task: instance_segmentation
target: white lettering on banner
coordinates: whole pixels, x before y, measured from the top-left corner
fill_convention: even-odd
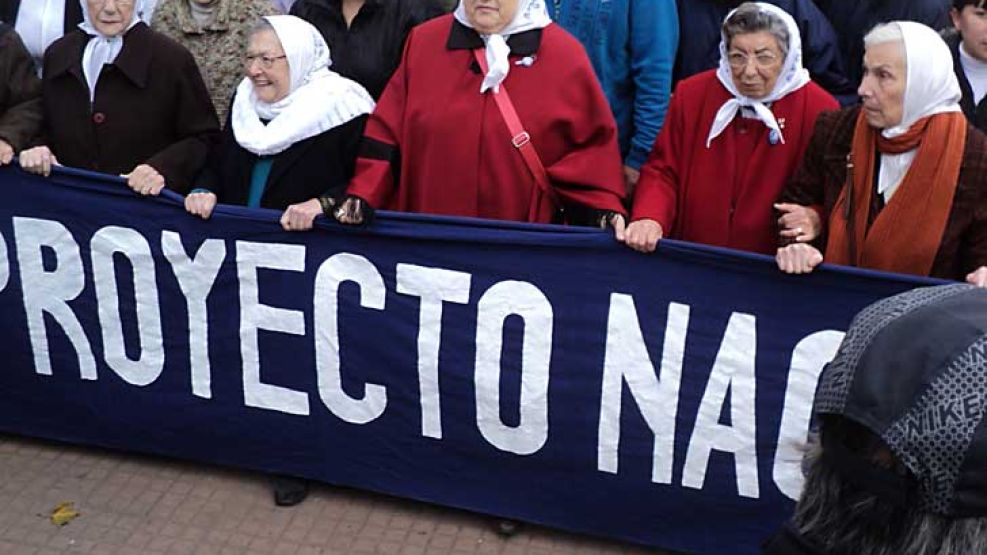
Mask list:
[[[245,402],[248,406],[278,411],[295,415],[309,415],[309,401],[307,393],[280,386],[261,382],[258,331],[265,330],[297,335],[306,335],[303,312],[264,305],[259,302],[258,269],[265,269],[300,272],[305,270],[305,246],[298,245],[236,241],[237,268],[240,285],[240,332],[244,395]],[[277,361],[282,365],[291,361]]]
[[[743,497],[758,498],[759,492],[756,445],[755,394],[756,320],[752,314],[733,313],[730,318],[705,391],[702,398],[695,425],[688,448],[683,472],[682,485],[689,488],[702,489],[705,479],[711,450],[717,450],[732,453],[734,457],[738,493]],[[728,392],[730,396],[730,426],[718,423]]]
[[[548,398],[549,370],[552,352],[553,318],[552,306],[542,292],[531,283],[516,281],[502,281],[490,287],[479,300],[477,310],[475,385],[477,425],[484,438],[492,445],[504,451],[522,455],[530,455],[542,448],[548,438]],[[505,425],[500,416],[500,381],[504,323],[510,315],[520,316],[524,323],[522,343],[521,384],[519,405],[520,421],[517,427]]]
[[[193,258],[188,256],[183,246],[181,237],[177,232],[163,231],[161,241],[163,254],[171,265],[173,272],[185,298],[188,314],[191,382],[193,395],[203,398],[211,398],[211,371],[209,357],[209,344],[207,299],[212,289],[226,255],[225,243],[218,239],[209,239],[204,241]]]
[[[157,285],[155,279],[155,268],[150,246],[141,234],[132,229],[113,226],[100,228],[93,236],[90,245],[94,282],[106,364],[125,381],[133,385],[144,386],[151,384],[159,377],[164,367],[165,359]],[[119,294],[114,256],[118,254],[123,255],[129,262],[133,271],[133,284],[138,334],[138,357],[130,360],[126,352],[121,313],[119,309]]]
[[[360,306],[382,311],[385,307],[386,291],[382,277],[374,265],[363,256],[347,253],[338,253],[323,262],[316,275],[313,305],[315,332],[316,363],[320,396],[327,408],[344,421],[356,424],[363,424],[373,421],[384,412],[387,402],[386,388],[377,384],[366,384],[363,399],[357,399],[350,396],[343,390],[342,385],[338,317],[338,296],[340,285],[346,281],[359,284]]]
[[[598,439],[598,470],[615,474],[618,470],[618,463],[623,384],[627,384],[629,390],[654,437],[652,479],[653,483],[670,484],[672,480],[675,428],[684,353],[690,310],[689,306],[677,303],[669,303],[661,363],[661,379],[657,378],[641,329],[634,301],[630,295],[613,293],[611,297],[607,329],[606,349],[602,387]]]
[[[418,365],[423,437],[442,439],[442,434],[439,383],[439,363],[443,302],[468,304],[471,284],[471,275],[463,272],[399,263],[396,268],[397,291],[402,294],[420,297],[420,308],[418,338]]]
[[[8,283],[10,270],[9,265],[8,251],[6,241],[2,233],[0,233],[0,291],[3,291]]]
[[[802,490],[803,480],[801,465],[810,424],[813,401],[818,380],[825,364],[834,357],[845,334],[838,331],[827,330],[812,334],[800,341],[793,351],[785,397],[784,407],[779,428],[779,435],[773,467],[773,479],[780,491],[793,500],[797,500]]]
[[[13,217],[13,225],[23,299],[36,370],[37,374],[52,375],[47,332],[45,326],[44,315],[49,314],[63,330],[76,351],[81,377],[87,380],[97,380],[97,373],[95,360],[90,343],[80,322],[67,303],[82,294],[85,284],[85,276],[79,246],[64,225],[58,222],[33,218]],[[50,248],[54,255],[56,268],[47,272],[44,267],[42,248]]]

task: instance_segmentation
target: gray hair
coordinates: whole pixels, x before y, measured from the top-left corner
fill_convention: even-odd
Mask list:
[[[896,22],[889,22],[876,25],[863,37],[865,47],[869,47],[875,45],[890,42],[897,42],[904,45],[904,36],[900,27]]]
[[[261,32],[267,31],[276,32],[274,27],[267,19],[262,17],[255,22],[249,29],[246,35],[247,39],[248,39]]]
[[[987,553],[987,517],[954,518],[919,510],[914,503],[897,505],[849,482],[822,453],[825,448],[816,443],[805,457],[808,468],[805,486],[795,511],[794,526],[804,538],[826,553],[852,553],[862,555],[962,555],[974,553]],[[865,459],[878,466],[890,465],[898,474],[908,473],[878,438],[858,425],[840,417],[828,417],[823,420],[823,433],[837,435],[836,439]]]
[[[744,2],[725,20],[722,26],[722,32],[728,49],[736,35],[760,32],[768,32],[774,37],[781,52],[782,58],[787,58],[791,36],[787,24],[775,14],[768,11],[762,11],[755,2]]]

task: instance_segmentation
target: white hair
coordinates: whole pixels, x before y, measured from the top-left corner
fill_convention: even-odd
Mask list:
[[[890,22],[877,25],[864,36],[864,44],[866,48],[879,44],[890,42],[897,42],[904,46],[904,36],[900,26],[895,22]]]

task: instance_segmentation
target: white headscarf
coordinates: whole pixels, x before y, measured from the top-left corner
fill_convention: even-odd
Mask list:
[[[362,86],[328,69],[331,64],[329,47],[317,29],[309,23],[295,16],[280,15],[264,17],[272,25],[285,53],[290,73],[290,93],[282,100],[269,104],[258,99],[250,78],[244,78],[237,87],[231,114],[231,121],[235,138],[243,148],[260,156],[275,155],[287,149],[295,143],[320,134],[364,114],[370,114],[375,106],[373,99]],[[270,121],[266,126],[261,120]]]
[[[541,29],[552,23],[544,0],[520,0],[514,19],[503,29],[499,33],[488,35],[480,34],[486,45],[486,58],[488,69],[480,88],[481,94],[491,89],[499,93],[499,86],[506,78],[510,69],[509,57],[510,49],[505,40],[511,35],[535,29]],[[464,0],[461,0],[454,13],[455,19],[468,28],[474,28],[468,19],[464,5]]]
[[[898,27],[903,35],[906,69],[906,85],[903,102],[902,120],[898,125],[882,130],[882,136],[892,138],[906,132],[918,120],[937,113],[960,112],[959,102],[962,95],[958,81],[953,70],[952,53],[937,32],[922,24],[908,21],[891,22]],[[917,150],[913,150],[899,154],[882,154],[878,179],[878,193],[884,196],[885,202],[890,201],[914,160]]]
[[[781,19],[787,27],[789,36],[788,52],[779,76],[772,91],[765,98],[751,99],[740,94],[734,82],[728,58],[726,35],[721,37],[720,48],[720,59],[717,77],[726,89],[732,94],[733,98],[724,103],[717,112],[706,142],[707,149],[714,139],[721,134],[733,120],[742,107],[748,107],[754,110],[757,117],[784,143],[784,139],[781,129],[772,112],[767,105],[801,88],[811,81],[809,73],[802,65],[802,48],[799,28],[792,17],[782,9],[770,4],[760,2],[756,3],[761,12],[767,12]],[[728,13],[727,20],[735,13],[736,9]]]
[[[144,9],[144,0],[135,0],[131,20],[124,32],[116,36],[108,36],[101,33],[91,22],[91,18],[86,0],[80,0],[83,14],[83,21],[77,26],[91,37],[83,52],[82,67],[90,92],[90,101],[94,100],[95,90],[99,77],[104,65],[113,63],[123,48],[123,35],[140,21],[140,15]]]

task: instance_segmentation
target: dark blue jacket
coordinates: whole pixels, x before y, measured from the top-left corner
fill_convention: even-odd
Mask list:
[[[855,83],[847,78],[843,58],[838,47],[837,35],[827,19],[811,0],[766,0],[791,14],[800,29],[803,52],[803,64],[809,71],[814,81],[833,95],[843,105],[857,103]],[[722,22],[730,11],[742,2],[736,0],[678,0],[682,33],[675,73],[676,82],[687,77],[718,66]],[[843,0],[848,4],[852,0]]]
[[[552,18],[582,43],[609,102],[617,123],[620,145],[625,165],[638,169],[646,160],[664,120],[670,96],[672,71],[679,34],[675,0],[555,0]]]
[[[817,0],[816,2],[835,28],[839,37],[839,47],[846,61],[847,76],[856,87],[862,78],[863,36],[879,23],[900,20],[917,21],[939,31],[950,25],[948,14],[951,3],[946,0]]]

